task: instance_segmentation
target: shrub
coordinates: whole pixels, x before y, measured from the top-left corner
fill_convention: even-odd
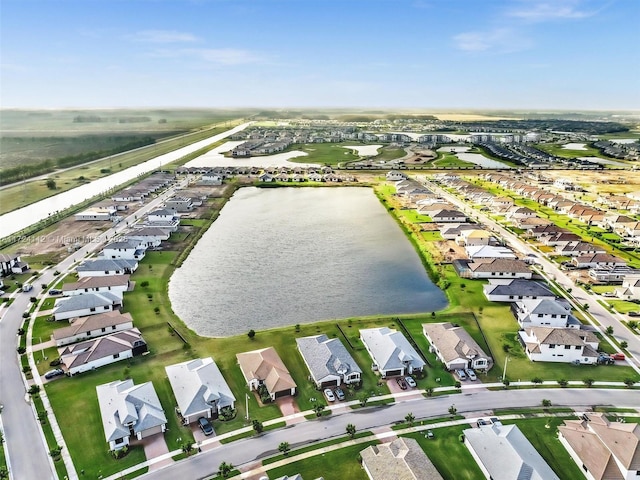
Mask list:
[[[140,286],[144,288],[145,288],[149,286],[149,282],[146,280],[145,280],[140,283]]]

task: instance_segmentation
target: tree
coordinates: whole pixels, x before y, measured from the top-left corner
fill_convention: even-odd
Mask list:
[[[428,397],[429,397],[433,396],[434,390],[434,388],[433,387],[429,387],[425,389],[425,391]]]
[[[322,413],[325,409],[325,405],[319,402],[314,402],[312,408],[317,417],[323,416],[322,415]]]
[[[534,385],[539,385],[543,383],[543,382],[542,378],[538,377],[534,377],[531,381]]]
[[[249,339],[253,340],[256,334],[255,330],[251,329],[247,334],[247,335],[249,338]]]
[[[287,442],[281,442],[278,447],[278,450],[286,456],[290,450],[290,444]]]
[[[627,323],[628,327],[633,330],[635,330],[638,328],[638,324],[639,325],[637,320],[629,320]]]
[[[622,349],[626,349],[628,346],[628,345],[627,341],[624,341],[624,340],[620,342],[620,346]]]
[[[57,187],[56,181],[53,179],[47,179],[46,185],[48,189],[53,190],[55,190]]]
[[[605,330],[606,334],[611,335],[613,335],[614,331],[614,328],[611,326],[607,326]]]
[[[223,461],[219,466],[218,471],[218,475],[222,476],[223,478],[227,478],[234,467],[231,463],[228,463]]]
[[[558,379],[558,384],[562,387],[566,387],[568,385],[568,381],[565,379],[560,379],[559,381]]]
[[[589,310],[589,306],[590,307],[588,303],[586,303],[583,305],[583,309],[585,312]]]
[[[362,392],[358,397],[361,407],[365,407],[370,397],[370,394],[367,392]]]
[[[264,429],[264,427],[262,423],[258,420],[253,420],[252,425],[253,430],[258,434],[262,433]]]
[[[355,425],[350,423],[346,427],[346,433],[351,437],[349,438],[353,439],[356,433],[356,427]]]
[[[630,378],[628,378],[624,380],[624,384],[629,388],[631,388],[636,382],[636,381]]]
[[[415,420],[415,416],[410,412],[404,417],[406,422],[411,426],[413,426]]]
[[[189,441],[185,441],[187,442],[182,443],[181,448],[182,451],[189,456],[194,451],[194,447],[192,443]]]
[[[583,380],[583,383],[588,387],[592,387],[595,381],[595,380],[591,378],[587,378]]]
[[[542,402],[542,406],[545,407],[550,407],[552,403],[551,400],[547,399],[543,399]]]
[[[452,417],[456,415],[457,411],[457,407],[456,409],[455,405],[451,405],[448,410],[449,413]]]

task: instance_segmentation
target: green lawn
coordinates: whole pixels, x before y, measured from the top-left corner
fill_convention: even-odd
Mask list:
[[[633,311],[640,311],[640,304],[628,301],[620,300],[615,300],[607,299],[606,301],[617,311],[621,313],[627,313]]]
[[[32,331],[32,335],[33,343],[45,342],[51,339],[52,332],[63,327],[69,326],[69,322],[67,320],[59,321],[47,321],[52,315],[39,315],[35,320]]]
[[[307,153],[307,156],[298,157],[291,159],[292,162],[305,163],[315,163],[325,165],[335,165],[346,162],[351,162],[361,158],[351,149],[343,148],[347,145],[352,146],[362,146],[366,145],[356,142],[348,142],[346,143],[326,143],[302,144],[294,144],[287,148],[285,152],[297,150]]]
[[[475,164],[461,160],[454,154],[443,152],[438,152],[438,157],[430,163],[432,166],[442,168],[457,168],[461,167],[472,168],[476,166]]]

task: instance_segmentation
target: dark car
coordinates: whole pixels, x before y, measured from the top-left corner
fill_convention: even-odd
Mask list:
[[[212,425],[208,419],[204,417],[200,417],[199,419],[198,417],[198,423],[205,436],[213,435],[214,431],[214,430]]]
[[[403,377],[398,377],[396,380],[399,386],[402,390],[406,390],[408,387],[406,382]]]
[[[58,376],[64,375],[64,370],[60,369],[55,369],[49,371],[44,374],[45,379],[50,379],[54,378]]]
[[[342,389],[338,387],[334,391],[336,398],[340,401],[344,400],[345,399],[345,395]]]
[[[632,317],[640,317],[640,311],[632,311],[628,312],[628,315]]]
[[[62,294],[62,290],[58,289],[50,289],[48,293],[51,295],[60,295]]]

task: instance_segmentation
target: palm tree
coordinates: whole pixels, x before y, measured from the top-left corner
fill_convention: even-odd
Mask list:
[[[413,426],[415,420],[415,416],[410,412],[404,417],[406,422],[411,426]]]
[[[346,427],[346,431],[352,440],[354,438],[356,431],[356,426],[353,424],[348,424]]]
[[[290,450],[290,444],[287,442],[281,442],[279,445],[278,450],[281,452],[286,456]]]
[[[227,463],[223,461],[219,466],[218,470],[218,474],[224,478],[227,478],[234,467],[231,463]]]
[[[252,425],[252,427],[257,434],[261,434],[264,429],[264,427],[262,423],[258,420],[253,420]]]

